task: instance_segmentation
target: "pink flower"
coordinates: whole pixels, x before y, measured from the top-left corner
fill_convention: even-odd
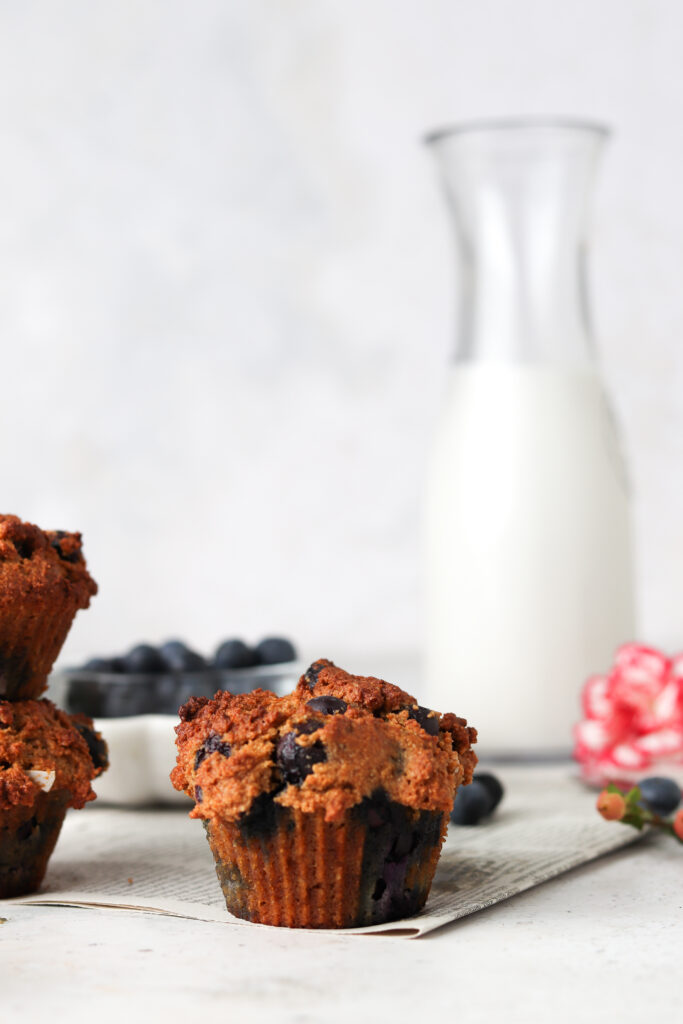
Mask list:
[[[683,653],[669,658],[653,648],[629,643],[618,649],[612,668],[607,675],[588,678],[582,693],[582,707],[585,717],[574,729],[575,743],[574,756],[581,766],[582,775],[589,782],[598,785],[611,781],[629,784],[657,769],[683,770]]]

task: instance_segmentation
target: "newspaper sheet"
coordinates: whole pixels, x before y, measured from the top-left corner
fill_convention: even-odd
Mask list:
[[[352,931],[355,935],[378,933],[414,938],[501,901],[634,841],[640,835],[633,830],[601,819],[595,809],[595,795],[572,776],[571,768],[510,768],[498,771],[506,790],[504,801],[491,820],[478,826],[450,828],[427,905],[418,917]],[[23,903],[116,907],[232,924],[247,928],[262,927],[237,920],[226,911],[202,825],[179,809],[130,810],[93,806],[81,812],[69,812],[41,892],[15,901]]]

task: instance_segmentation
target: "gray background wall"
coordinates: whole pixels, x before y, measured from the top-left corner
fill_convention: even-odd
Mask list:
[[[623,422],[633,476],[643,639],[682,647],[683,569],[683,289],[683,67],[680,56],[683,8],[673,0],[516,0],[367,0],[363,4],[315,0],[203,0],[191,4],[173,0],[25,0],[0,3],[0,273],[0,491],[3,508],[48,526],[81,529],[101,594],[74,627],[64,661],[178,633],[205,650],[229,634],[291,633],[309,651],[352,660],[413,655],[419,646],[418,528],[423,474],[451,340],[455,272],[445,211],[422,133],[445,122],[474,116],[557,113],[604,119],[617,130],[605,159],[595,205],[594,298],[603,367]]]

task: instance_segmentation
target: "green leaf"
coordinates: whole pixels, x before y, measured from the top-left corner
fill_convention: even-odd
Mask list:
[[[605,787],[605,791],[611,793],[617,793],[622,795],[622,790],[614,783],[610,783]]]
[[[630,807],[636,804],[640,801],[641,797],[641,792],[638,786],[635,786],[626,794],[625,799],[628,806]]]

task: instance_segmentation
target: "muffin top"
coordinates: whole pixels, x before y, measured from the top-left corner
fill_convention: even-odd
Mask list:
[[[191,698],[180,710],[181,723],[176,727],[178,756],[170,781],[196,801],[190,817],[209,818],[216,816],[233,823],[248,812],[267,793],[280,805],[310,813],[324,808],[326,821],[339,821],[348,809],[381,790],[390,800],[420,810],[450,811],[458,784],[470,782],[477,759],[472,747],[477,732],[454,714],[441,714],[418,705],[412,696],[393,685],[373,677],[354,676],[324,660],[318,660],[303,674],[293,694],[279,698],[264,689],[241,695],[219,692],[212,698]]]
[[[47,699],[12,702],[0,700],[0,811],[21,804],[32,805],[40,791],[66,791],[69,795],[68,806],[79,808],[96,797],[89,783],[107,767],[107,748],[101,736],[94,729],[92,720],[84,715],[70,715],[60,710]]]
[[[60,595],[74,602],[77,608],[87,608],[91,597],[97,593],[97,585],[88,573],[82,551],[81,534],[62,531],[44,531],[14,515],[0,515],[0,611],[7,609],[19,598],[39,600]]]

